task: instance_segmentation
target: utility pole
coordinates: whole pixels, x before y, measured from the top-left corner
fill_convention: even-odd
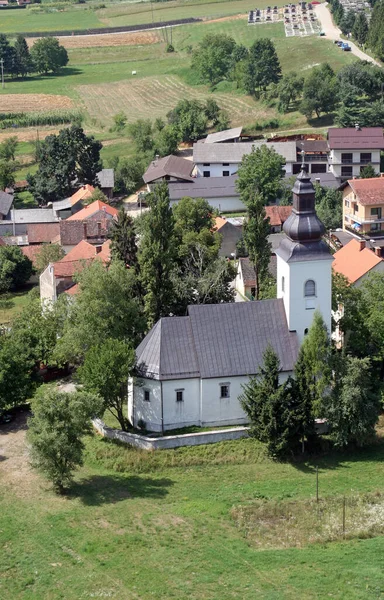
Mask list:
[[[0,59],[1,69],[1,73],[2,85],[2,89],[4,89],[4,62],[3,58]]]

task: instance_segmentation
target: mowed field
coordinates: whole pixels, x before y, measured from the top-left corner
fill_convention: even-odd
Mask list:
[[[35,112],[55,110],[73,108],[73,100],[67,97],[63,96],[44,94],[0,94],[0,112]]]
[[[287,517],[278,522],[281,506],[312,506],[316,488],[315,465],[319,467],[321,507],[336,501],[341,507],[335,515],[340,533],[342,520],[341,500],[360,493],[375,492],[382,493],[384,472],[384,444],[367,449],[294,464],[275,463],[265,458],[263,447],[253,440],[243,440],[202,447],[147,453],[105,442],[99,437],[88,438],[85,461],[68,496],[57,497],[43,478],[30,469],[25,438],[25,418],[17,428],[15,424],[0,428],[0,596],[2,600],[80,600],[94,598],[111,598],[115,600],[320,600],[380,600],[384,594],[383,552],[384,537],[367,533],[359,537],[350,533],[354,515],[347,503],[346,522],[347,540],[309,544],[288,536],[295,531]],[[261,504],[264,506],[262,523],[243,523],[239,516]],[[255,539],[255,527],[261,526],[264,532],[276,532],[276,541]],[[284,528],[284,536],[279,535],[279,528]]]

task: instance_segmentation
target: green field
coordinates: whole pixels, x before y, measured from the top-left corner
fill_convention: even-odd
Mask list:
[[[235,516],[244,508],[252,508],[262,501],[266,506],[282,506],[288,502],[300,506],[315,495],[315,464],[319,465],[321,502],[326,503],[331,495],[337,503],[341,496],[383,489],[384,463],[384,446],[293,465],[274,463],[266,459],[260,445],[250,439],[203,447],[145,453],[108,443],[99,438],[88,439],[85,466],[79,471],[69,497],[55,497],[46,482],[28,469],[23,440],[4,435],[2,446],[7,457],[7,444],[11,444],[10,457],[0,463],[1,482],[0,495],[0,597],[4,600],[71,600],[105,597],[121,600],[190,600],[255,600],[322,600],[329,597],[340,600],[377,600],[384,596],[384,576],[382,566],[384,538],[359,539],[281,548],[282,533],[264,549],[239,522]],[[284,528],[285,537],[290,523],[273,523],[273,527]],[[347,507],[346,519],[347,531],[353,515]],[[335,516],[341,521],[341,512]]]
[[[8,324],[24,309],[28,301],[28,294],[34,286],[32,285],[28,285],[23,289],[17,292],[12,292],[5,295],[0,293],[0,325]],[[5,306],[1,303],[5,301],[9,302],[9,306]]]

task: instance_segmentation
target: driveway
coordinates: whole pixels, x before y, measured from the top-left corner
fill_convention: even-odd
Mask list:
[[[340,30],[333,22],[331,14],[328,8],[328,3],[323,3],[325,4],[316,5],[315,8],[318,20],[320,21],[322,30],[325,34],[325,39],[338,40],[342,34]],[[361,50],[352,42],[348,40],[352,53],[362,60],[365,60],[374,64],[381,67],[380,63],[365,53]],[[339,52],[342,52],[341,48]]]

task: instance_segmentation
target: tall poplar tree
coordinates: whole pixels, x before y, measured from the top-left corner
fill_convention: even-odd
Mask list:
[[[15,42],[14,47],[15,55],[14,66],[15,74],[24,77],[29,73],[33,71],[33,66],[32,61],[29,50],[26,40],[22,35],[18,35]]]
[[[251,261],[255,270],[256,290],[256,300],[260,299],[260,286],[262,281],[266,279],[271,255],[271,245],[268,239],[270,228],[269,218],[267,218],[263,200],[259,194],[255,194],[252,199],[248,201],[247,207],[248,211],[248,217],[244,225],[243,237]]]
[[[136,233],[132,217],[122,208],[119,212],[117,221],[114,221],[109,231],[109,237],[111,240],[111,250],[112,256],[124,262],[125,265],[129,267],[133,267],[137,266],[137,250]]]

